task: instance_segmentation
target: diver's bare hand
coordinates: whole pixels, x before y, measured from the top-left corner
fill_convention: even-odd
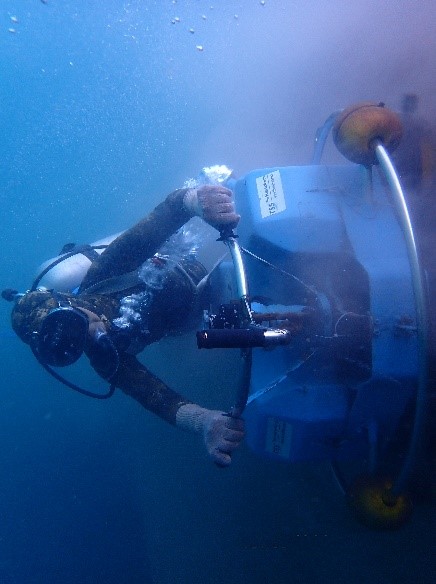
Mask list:
[[[203,420],[203,436],[205,445],[210,458],[219,466],[225,467],[231,465],[231,455],[234,450],[238,448],[244,437],[244,421],[240,418],[234,418],[220,411],[208,411]]]
[[[231,463],[231,456],[234,450],[239,447],[244,437],[244,421],[240,418],[235,418],[228,415],[221,411],[205,409],[195,404],[185,404],[180,407],[176,416],[176,422],[177,426],[189,431],[193,431],[202,435],[204,444],[211,460],[221,467],[228,467]]]
[[[234,203],[232,199],[232,191],[222,186],[209,185],[205,185],[195,189],[191,189],[187,191],[184,197],[184,207],[194,215],[202,217],[204,221],[219,230],[225,227],[232,228],[236,227],[241,217],[236,212]]]

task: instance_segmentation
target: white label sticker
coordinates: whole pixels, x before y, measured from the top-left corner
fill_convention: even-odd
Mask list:
[[[262,218],[271,216],[286,210],[286,205],[280,173],[278,170],[262,176],[256,179],[256,184]]]
[[[267,428],[265,450],[270,453],[287,459],[289,458],[291,448],[292,430],[292,425],[278,418],[268,417],[267,422]]]

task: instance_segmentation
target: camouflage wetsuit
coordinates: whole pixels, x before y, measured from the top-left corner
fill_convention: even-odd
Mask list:
[[[72,306],[90,310],[99,316],[118,351],[119,365],[116,373],[109,381],[135,399],[146,408],[170,423],[175,424],[177,410],[183,405],[191,402],[172,390],[149,371],[134,355],[147,345],[156,341],[182,324],[191,313],[194,301],[193,281],[198,282],[206,273],[205,268],[195,261],[184,263],[184,270],[191,278],[181,275],[175,270],[169,273],[165,281],[165,286],[150,309],[147,320],[147,335],[138,326],[121,330],[112,323],[119,315],[121,297],[141,291],[146,285],[136,283],[127,290],[109,293],[98,293],[99,284],[138,270],[145,261],[153,256],[167,239],[192,217],[182,204],[186,189],[180,189],[171,194],[146,217],[115,239],[91,265],[81,285],[79,295],[65,294],[58,295],[68,299]],[[33,332],[39,328],[45,315],[58,304],[49,292],[36,291],[25,295],[16,305],[12,313],[12,326],[19,336],[28,343]],[[93,362],[92,347],[84,349],[93,367],[105,379],[104,365]]]

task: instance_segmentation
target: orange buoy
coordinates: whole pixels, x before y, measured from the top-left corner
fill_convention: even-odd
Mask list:
[[[394,495],[392,492],[393,482],[390,478],[366,475],[362,475],[357,479],[348,492],[348,503],[360,521],[371,528],[380,529],[397,529],[407,522],[411,515],[412,509],[412,503],[406,494]]]
[[[399,116],[381,103],[363,102],[345,109],[338,116],[332,130],[334,143],[340,152],[347,158],[353,162],[365,165],[377,164],[374,148],[375,141],[380,140],[388,152],[392,152],[398,145],[402,136],[402,126]]]

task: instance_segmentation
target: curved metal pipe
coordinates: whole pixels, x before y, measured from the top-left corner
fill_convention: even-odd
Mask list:
[[[234,264],[238,293],[246,314],[245,315],[250,324],[254,324],[254,321],[248,299],[248,286],[246,274],[240,246],[234,237],[231,236],[224,239],[225,242],[228,247]]]
[[[418,362],[419,370],[414,423],[408,451],[403,466],[397,479],[394,484],[393,489],[394,494],[398,494],[405,489],[415,463],[425,422],[427,386],[427,359],[428,327],[427,310],[422,271],[421,271],[415,239],[408,209],[401,185],[389,156],[381,141],[376,141],[374,145],[377,158],[385,174],[393,195],[393,201],[404,234],[411,271],[417,319],[418,351]]]
[[[321,159],[328,136],[338,116],[342,110],[339,110],[332,113],[327,119],[323,125],[317,130],[315,140],[315,145],[313,154],[312,159],[310,164],[315,165],[320,164]]]

